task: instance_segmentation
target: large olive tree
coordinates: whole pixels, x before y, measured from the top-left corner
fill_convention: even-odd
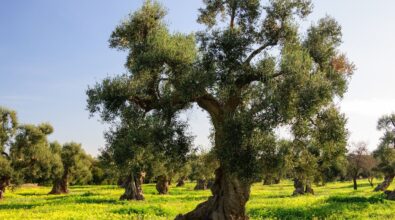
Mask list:
[[[164,22],[166,11],[157,3],[147,0],[141,9],[133,13],[115,29],[110,38],[110,47],[128,52],[126,63],[127,73],[113,78],[108,78],[88,89],[88,108],[91,113],[100,113],[103,119],[110,122],[116,120],[121,110],[125,108],[146,113],[140,115],[142,121],[153,112],[169,119],[176,119],[178,114],[196,104],[208,113],[214,130],[214,152],[220,163],[212,190],[212,196],[193,211],[184,215],[179,215],[176,219],[246,219],[245,206],[249,198],[251,184],[262,171],[259,165],[261,146],[254,138],[271,134],[278,126],[290,123],[297,117],[313,115],[323,107],[332,102],[334,97],[341,97],[347,89],[347,81],[354,68],[338,50],[341,40],[341,28],[335,20],[329,17],[325,17],[309,28],[306,34],[300,32],[297,22],[311,14],[312,6],[310,0],[271,0],[263,2],[256,0],[204,0],[204,7],[199,10],[198,22],[207,26],[206,30],[192,34],[172,33]]]

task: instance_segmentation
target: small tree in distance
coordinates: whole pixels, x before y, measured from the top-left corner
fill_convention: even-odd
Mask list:
[[[91,174],[90,170],[91,162],[84,150],[82,149],[81,144],[72,142],[64,144],[60,149],[60,145],[54,142],[51,147],[53,153],[57,155],[61,159],[61,163],[57,163],[61,168],[62,172],[53,172],[53,188],[49,194],[66,194],[69,192],[68,187],[69,182],[75,180],[82,178],[91,179]]]
[[[368,145],[364,142],[353,143],[351,152],[348,154],[347,159],[348,159],[347,174],[352,178],[353,182],[353,186],[354,190],[357,190],[358,186],[357,184],[357,180],[362,173],[367,173],[371,172],[375,165],[375,161],[373,157],[369,154],[367,146]]]

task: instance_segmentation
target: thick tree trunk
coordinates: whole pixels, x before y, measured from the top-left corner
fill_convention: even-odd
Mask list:
[[[394,175],[386,175],[383,182],[378,185],[374,190],[375,191],[384,191],[389,187],[392,182],[394,178]]]
[[[134,174],[129,175],[123,185],[124,185],[125,190],[124,194],[120,197],[120,200],[144,200],[144,197],[142,188],[142,184],[144,180],[145,173],[140,173],[136,175]]]
[[[353,186],[354,190],[357,190],[357,179],[355,176],[353,179]]]
[[[267,175],[267,177],[266,175],[263,181],[263,185],[271,185],[272,183],[272,177]]]
[[[309,184],[306,184],[305,191],[306,194],[310,194],[314,195],[314,191],[312,187],[311,188],[311,184],[307,183]]]
[[[251,183],[244,183],[239,179],[233,175],[227,174],[219,167],[216,171],[216,178],[213,186],[211,189],[213,195],[207,201],[200,204],[191,212],[184,215],[178,215],[175,220],[247,220],[248,218],[245,212],[245,205],[249,199]]]
[[[56,179],[53,183],[53,187],[50,193],[48,194],[65,194],[69,193],[68,186],[68,176],[69,175],[65,174],[60,179]]]
[[[158,177],[156,185],[156,188],[159,194],[167,194],[169,189],[169,181],[167,177],[163,175],[162,175]]]
[[[207,188],[207,181],[204,179],[198,179],[197,182],[196,187],[195,185],[194,190],[206,190]]]
[[[176,188],[177,187],[181,187],[185,185],[185,181],[186,177],[185,176],[181,176],[183,177],[180,177],[178,181],[177,182]]]
[[[293,193],[293,196],[302,195],[305,193],[305,187],[302,181],[301,182],[298,178],[294,178],[294,187],[295,189]]]
[[[0,178],[0,200],[3,199],[5,191],[6,191],[6,187],[10,185],[10,179],[11,178],[7,177],[4,176]]]

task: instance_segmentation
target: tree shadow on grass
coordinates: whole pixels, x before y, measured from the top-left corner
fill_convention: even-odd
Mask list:
[[[126,215],[136,214],[139,215],[152,215],[157,216],[166,217],[170,215],[171,214],[167,211],[159,207],[151,206],[147,206],[149,207],[130,207],[113,210],[112,213]]]
[[[357,184],[358,188],[361,187],[371,187],[373,189],[369,183],[359,183]],[[348,189],[353,189],[353,184],[349,184],[351,185],[348,185],[340,187],[335,187],[338,189],[345,189],[350,188]]]
[[[376,196],[369,197],[351,196],[333,196],[324,201],[309,207],[299,207],[291,208],[281,207],[269,209],[264,209],[254,208],[249,210],[248,213],[250,217],[261,219],[271,218],[276,219],[292,220],[295,219],[325,219],[329,217],[345,211],[346,210],[351,210],[355,211],[362,210],[366,208],[371,204],[380,203],[384,203],[384,198]]]
[[[0,202],[0,210],[8,210],[25,209],[31,209],[37,206],[41,206],[40,205],[34,204],[1,204]]]
[[[47,196],[48,194],[43,193],[39,194],[41,193],[16,193],[17,195],[26,196]]]
[[[84,197],[86,198],[80,198],[75,201],[76,203],[87,204],[114,204],[118,203],[119,200],[113,199],[96,198],[88,198]]]

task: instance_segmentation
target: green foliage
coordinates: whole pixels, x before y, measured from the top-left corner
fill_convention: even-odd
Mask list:
[[[10,148],[10,156],[12,161],[12,165],[16,172],[20,173],[24,182],[29,182],[29,183],[45,181],[49,179],[51,174],[53,165],[52,162],[53,157],[47,137],[47,136],[53,132],[53,129],[51,125],[44,123],[36,126],[30,124],[20,125],[17,130],[17,133],[15,137],[15,141]]]
[[[217,169],[219,166],[217,159],[215,157],[214,152],[201,152],[203,153],[191,155],[190,159],[190,163],[191,171],[188,177],[192,180],[197,180],[202,179],[207,180],[214,179],[214,175],[215,169]]]
[[[6,146],[9,145],[9,142],[11,138],[12,138],[16,131],[18,124],[16,113],[16,112],[0,106],[0,153],[2,153],[6,150]]]
[[[61,152],[61,158],[63,166],[64,173],[62,174],[67,176],[68,180],[71,184],[85,184],[91,180],[92,176],[90,168],[91,166],[91,162],[90,158],[83,149],[80,144],[74,142],[70,142],[63,145]]]
[[[156,1],[146,1],[142,8],[133,13],[114,30],[110,38],[110,47],[126,51],[128,55],[125,65],[128,72],[123,75],[105,79],[87,90],[89,110],[91,114],[99,114],[103,121],[115,125],[107,134],[108,150],[119,167],[138,172],[147,169],[148,161],[152,161],[151,170],[158,161],[161,166],[156,170],[172,170],[167,165],[167,158],[186,154],[188,135],[184,134],[184,123],[179,121],[178,115],[195,104],[209,113],[213,129],[214,146],[213,153],[223,172],[242,180],[248,185],[259,176],[264,168],[268,170],[283,166],[273,159],[273,149],[276,145],[274,131],[281,126],[292,125],[295,140],[289,144],[289,165],[294,175],[311,180],[318,176],[325,181],[336,177],[343,166],[347,134],[345,127],[346,118],[333,105],[333,100],[337,97],[341,98],[345,92],[354,67],[339,50],[341,39],[341,28],[335,20],[329,17],[324,18],[309,28],[306,34],[302,33],[296,21],[305,18],[311,13],[312,5],[310,0],[269,0],[265,6],[258,0],[206,0],[197,20],[208,28],[194,36],[190,34],[171,33],[164,21],[165,11]],[[159,136],[155,129],[163,131]],[[182,144],[175,140],[179,136]]]
[[[395,113],[390,115],[385,115],[378,120],[377,129],[384,132],[378,147],[373,153],[378,162],[378,170],[387,175],[391,175],[395,174]]]

